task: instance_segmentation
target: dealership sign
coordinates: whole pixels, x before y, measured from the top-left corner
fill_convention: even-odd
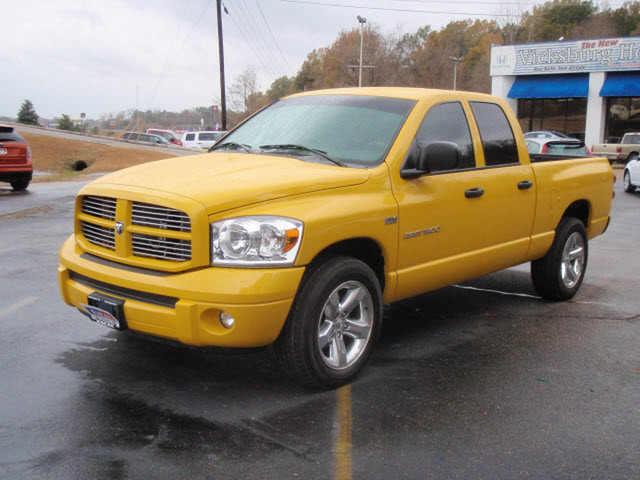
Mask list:
[[[504,46],[494,46],[491,50],[491,76],[508,75],[520,75],[609,71],[640,70],[640,37],[620,38],[532,44],[527,44]]]

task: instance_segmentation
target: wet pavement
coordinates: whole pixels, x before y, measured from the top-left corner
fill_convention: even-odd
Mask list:
[[[33,184],[29,193],[0,195],[0,366],[0,478],[95,479],[263,478],[340,479],[408,478],[487,479],[640,479],[640,297],[638,289],[640,222],[640,194],[622,193],[618,182],[610,231],[592,242],[586,279],[578,295],[571,302],[553,303],[539,299],[531,287],[527,264],[395,304],[386,310],[382,339],[367,370],[354,384],[332,392],[309,391],[289,381],[277,369],[267,350],[222,351],[194,349],[103,328],[61,302],[56,275],[58,248],[72,229],[73,195],[82,184]]]

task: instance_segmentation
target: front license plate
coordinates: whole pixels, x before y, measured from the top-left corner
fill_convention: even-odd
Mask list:
[[[93,321],[113,329],[119,330],[123,330],[127,328],[124,313],[124,300],[119,299],[95,292],[88,296],[88,305],[81,304],[82,309],[86,312]]]
[[[0,155],[7,155],[8,153],[8,152],[7,148],[0,148]]]

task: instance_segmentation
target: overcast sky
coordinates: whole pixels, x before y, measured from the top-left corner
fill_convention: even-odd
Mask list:
[[[217,103],[220,95],[215,0],[3,0],[0,63],[0,115],[15,117],[24,99],[30,99],[41,117],[52,118],[65,113],[77,119],[82,111],[90,118],[98,118],[103,114],[135,108],[137,100],[141,109],[163,109],[174,111]],[[490,0],[486,1],[438,0],[223,0],[230,14],[223,14],[226,77],[227,85],[250,64],[257,69],[260,90],[266,90],[275,78],[283,75],[294,76],[311,49],[329,46],[341,31],[358,27],[357,14],[377,24],[387,33],[399,28],[411,33],[424,24],[438,30],[450,21],[471,18],[486,19],[544,2],[540,0]],[[415,11],[394,11],[381,9],[402,9]],[[362,8],[344,8],[348,5],[356,5]]]

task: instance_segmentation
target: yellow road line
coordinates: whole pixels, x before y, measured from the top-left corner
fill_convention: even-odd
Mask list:
[[[352,480],[352,418],[351,395],[351,386],[348,385],[338,390],[336,419],[334,425],[335,436],[334,457],[334,480]]]
[[[21,300],[5,309],[0,310],[0,319],[11,314],[24,307],[36,301],[39,297],[31,296]]]

